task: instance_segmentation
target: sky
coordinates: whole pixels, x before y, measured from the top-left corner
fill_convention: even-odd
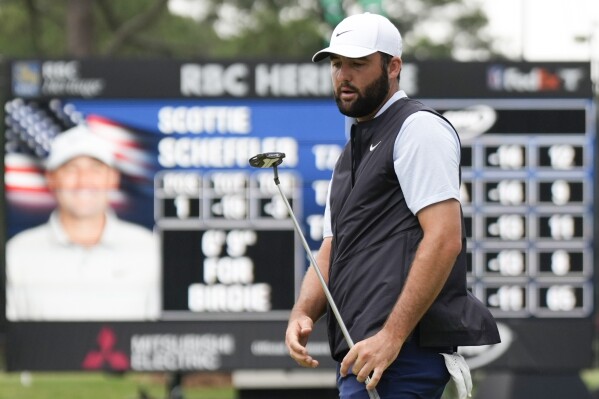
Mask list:
[[[593,60],[599,63],[599,0],[475,0],[481,4],[489,19],[489,29],[491,34],[498,38],[498,44],[504,53],[512,58],[530,61],[586,61]],[[576,41],[575,37],[586,37],[587,41]]]

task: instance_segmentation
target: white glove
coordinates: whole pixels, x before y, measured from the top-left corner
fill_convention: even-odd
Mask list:
[[[459,399],[464,399],[471,397],[471,393],[473,386],[470,370],[463,356],[456,353],[451,354],[441,353],[445,360],[446,367],[450,374],[457,391]]]

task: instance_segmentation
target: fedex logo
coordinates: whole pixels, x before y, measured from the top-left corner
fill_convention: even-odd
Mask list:
[[[506,67],[498,65],[490,66],[487,72],[487,84],[490,89],[496,91],[519,92],[549,92],[566,91],[573,92],[577,91],[580,87],[581,82],[585,76],[585,71],[581,68],[563,68],[553,71],[545,67],[536,67],[529,70],[531,71],[523,71],[517,67]]]

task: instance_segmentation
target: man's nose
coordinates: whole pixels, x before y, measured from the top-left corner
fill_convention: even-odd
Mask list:
[[[84,171],[78,171],[76,175],[75,181],[78,188],[89,188],[93,185],[92,182],[91,173]]]
[[[342,63],[339,67],[337,74],[337,80],[345,83],[346,82],[350,82],[352,77],[351,69],[348,64]]]

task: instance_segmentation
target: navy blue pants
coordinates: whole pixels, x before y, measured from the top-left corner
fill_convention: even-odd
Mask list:
[[[412,341],[408,341],[403,346],[398,357],[384,372],[376,388],[381,399],[440,399],[444,389],[449,380],[450,376],[446,368],[443,356],[438,353],[451,353],[453,348],[422,348]],[[337,385],[341,399],[369,399],[365,384],[358,382],[355,375],[349,374],[345,377],[341,377],[339,373],[340,366],[337,366]]]

